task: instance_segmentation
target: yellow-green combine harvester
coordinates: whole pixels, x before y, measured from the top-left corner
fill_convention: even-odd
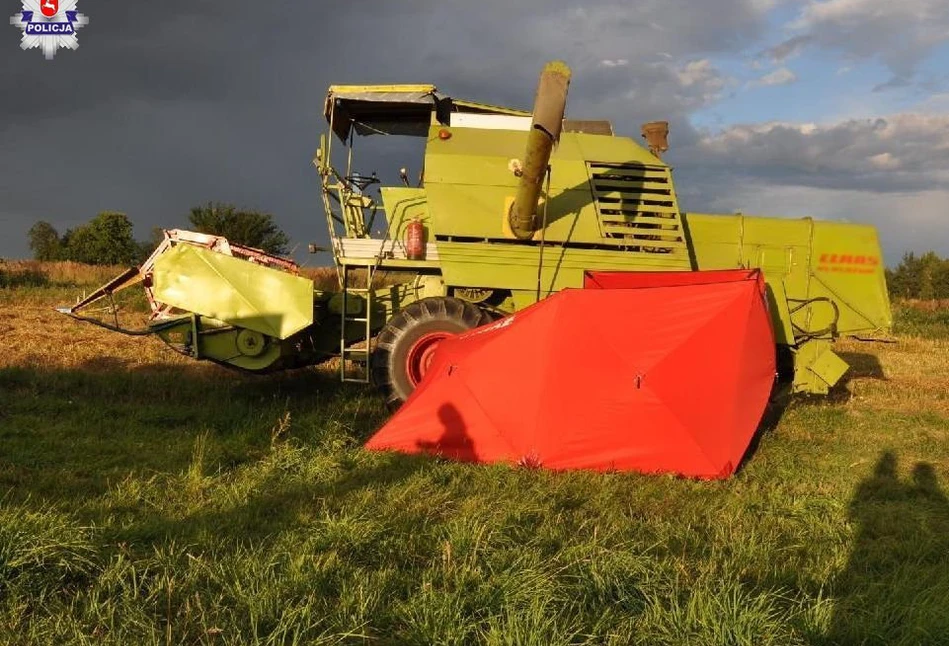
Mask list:
[[[680,211],[671,169],[660,156],[667,148],[667,123],[653,122],[643,126],[644,147],[632,138],[615,135],[609,122],[564,119],[570,68],[554,61],[542,71],[532,112],[452,99],[429,85],[330,86],[323,109],[329,127],[314,161],[319,176],[339,289],[324,292],[300,274],[296,263],[210,235],[178,230],[165,231],[165,240],[143,265],[120,276],[64,312],[124,332],[121,327],[78,314],[84,307],[131,284],[142,283],[153,311],[148,329],[135,333],[154,333],[188,356],[247,371],[262,372],[313,365],[340,356],[341,379],[375,384],[393,405],[402,402],[419,382],[440,339],[519,310],[563,288],[582,286],[584,271],[684,271],[761,267],[766,277],[780,368],[794,392],[825,394],[844,375],[848,365],[832,351],[832,343],[843,335],[869,339],[889,333],[891,316],[879,241],[874,227],[848,223],[726,214],[687,213]],[[379,180],[353,171],[353,145],[357,138],[376,135],[411,138],[424,145],[424,166],[414,186],[403,169],[401,185],[370,190]],[[392,271],[406,279],[380,288],[377,278]],[[333,153],[345,161],[334,166]]]

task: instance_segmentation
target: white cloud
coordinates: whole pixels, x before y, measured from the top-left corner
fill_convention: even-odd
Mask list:
[[[894,78],[882,87],[896,87],[907,82],[914,74],[918,65],[939,45],[949,41],[949,2],[944,0],[809,0],[789,27],[803,32],[769,50],[776,59],[790,55],[811,44],[837,51],[854,60],[878,59],[889,68]]]
[[[943,92],[934,94],[930,96],[917,107],[920,112],[931,114],[949,113],[949,92]]]
[[[889,170],[898,169],[901,165],[900,160],[894,156],[889,152],[874,154],[867,159],[871,165],[877,168]]]
[[[782,67],[761,77],[752,83],[752,85],[759,86],[777,86],[791,84],[798,80],[798,76],[791,70],[786,67]]]
[[[626,0],[593,0],[580,6],[557,0],[504,3],[500,0],[485,0],[490,6],[504,7],[506,29],[515,35],[500,67],[505,74],[521,76],[524,59],[554,56],[565,59],[575,72],[571,91],[570,112],[612,119],[618,126],[627,119],[634,124],[642,118],[681,118],[680,133],[685,126],[687,114],[717,99],[730,82],[712,63],[721,54],[736,55],[750,42],[759,41],[768,28],[767,13],[773,6],[773,0],[705,0],[701,12],[695,10],[694,0],[672,0],[631,3]],[[468,60],[477,60],[480,68],[503,52],[487,51],[479,41],[473,51],[448,49],[450,56],[464,55]],[[484,10],[482,2],[470,11],[479,14],[468,23],[487,22],[491,13]],[[497,83],[498,69],[494,69],[485,83]],[[496,26],[482,25],[487,33],[498,31]]]
[[[710,82],[718,86],[721,86],[720,76],[715,68],[709,59],[701,59],[688,62],[685,66],[677,70],[676,74],[680,82],[684,87],[688,87],[699,84],[709,84]]]
[[[711,165],[729,164],[732,169],[752,175],[767,176],[773,183],[862,189],[879,192],[949,188],[949,114],[904,113],[880,118],[846,120],[830,124],[765,123],[730,127],[719,133],[703,137],[693,151],[701,163]]]

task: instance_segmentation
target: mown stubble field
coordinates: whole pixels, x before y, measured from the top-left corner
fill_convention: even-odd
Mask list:
[[[553,473],[366,452],[359,446],[383,420],[386,412],[372,393],[339,384],[331,367],[269,377],[246,377],[180,357],[153,338],[129,338],[72,321],[51,308],[72,302],[81,289],[54,285],[0,288],[0,643],[7,644],[933,644],[949,642],[949,314],[898,307],[897,344],[841,343],[855,369],[830,399],[794,400],[764,430],[755,452],[739,475],[726,482],[704,483],[627,474]]]

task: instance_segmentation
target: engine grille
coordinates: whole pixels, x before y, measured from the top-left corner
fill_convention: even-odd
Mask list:
[[[669,169],[663,166],[625,163],[588,162],[588,169],[602,233],[605,239],[637,251],[652,253],[684,253],[686,249],[681,220]]]

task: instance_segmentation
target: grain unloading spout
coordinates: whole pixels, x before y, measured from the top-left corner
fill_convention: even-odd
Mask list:
[[[568,88],[571,76],[571,69],[563,61],[552,61],[547,64],[541,74],[535,98],[532,121],[523,165],[518,170],[520,181],[517,193],[508,214],[511,230],[518,239],[530,239],[537,230],[536,212],[540,193],[554,143],[559,141],[565,111]]]

